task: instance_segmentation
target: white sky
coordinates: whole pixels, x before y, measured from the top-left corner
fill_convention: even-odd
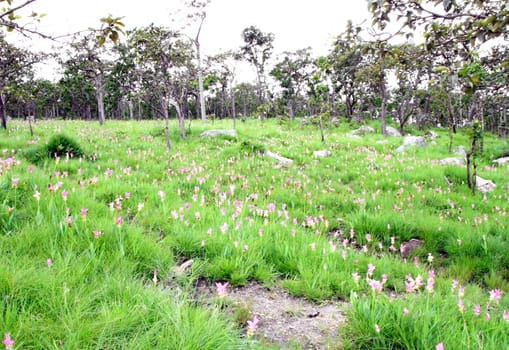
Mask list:
[[[212,0],[207,9],[207,15],[200,38],[203,56],[238,48],[243,44],[241,33],[244,28],[254,25],[264,32],[275,33],[274,54],[299,49],[311,46],[316,56],[328,53],[333,35],[341,34],[350,18],[354,23],[360,23],[369,17],[367,9],[367,0]],[[44,32],[57,35],[100,26],[99,19],[111,13],[114,17],[125,17],[123,21],[127,28],[143,26],[153,23],[160,25],[175,26],[170,15],[182,6],[182,0],[147,0],[143,1],[121,0],[37,0],[32,7],[36,11],[47,15],[36,27]],[[196,27],[186,30],[190,36],[194,36],[196,31]]]

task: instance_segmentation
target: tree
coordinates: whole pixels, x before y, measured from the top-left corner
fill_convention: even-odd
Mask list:
[[[42,55],[33,53],[23,49],[18,48],[5,40],[4,36],[0,32],[0,113],[1,125],[3,129],[7,128],[6,104],[5,93],[10,87],[19,84],[24,75],[28,73],[34,64],[42,60]]]
[[[241,47],[241,52],[246,60],[254,66],[257,78],[258,96],[258,104],[262,104],[264,100],[264,89],[266,89],[265,67],[268,60],[271,56],[273,51],[273,43],[275,38],[273,33],[265,33],[256,27],[254,26],[249,26],[242,31],[242,35],[245,45]]]
[[[285,52],[281,60],[278,62],[270,73],[278,82],[283,92],[283,98],[287,105],[290,116],[293,120],[295,117],[295,113],[297,101],[298,98],[307,86],[313,65],[313,60],[311,56],[311,48],[306,48],[292,52]]]
[[[167,148],[171,149],[169,134],[169,115],[168,108],[171,106],[175,108],[181,131],[182,138],[186,138],[185,123],[185,111],[187,107],[187,98],[190,82],[192,78],[192,67],[191,62],[193,57],[192,50],[188,42],[182,39],[181,33],[162,27],[152,25],[145,28],[137,29],[129,34],[128,43],[136,55],[137,74],[139,74],[140,82],[146,96],[146,102],[151,104],[164,118],[166,125],[165,129]],[[153,104],[154,99],[159,101],[157,106]]]

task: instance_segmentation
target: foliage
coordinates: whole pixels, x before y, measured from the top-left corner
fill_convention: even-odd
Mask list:
[[[56,134],[51,137],[48,142],[46,146],[46,152],[49,157],[74,157],[78,158],[83,156],[84,152],[78,142],[74,139],[64,134]]]

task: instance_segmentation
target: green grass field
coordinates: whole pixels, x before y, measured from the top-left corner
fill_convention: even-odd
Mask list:
[[[340,298],[352,302],[339,349],[433,349],[441,343],[445,349],[502,349],[509,344],[509,168],[492,166],[492,161],[509,149],[506,142],[487,134],[483,154],[478,157],[478,175],[498,184],[494,192],[473,195],[467,186],[465,168],[439,165],[438,160],[448,157],[448,134],[439,129],[437,143],[396,153],[402,138],[384,138],[380,135],[347,136],[353,126],[342,124],[326,129],[326,144],[320,142],[320,131],[313,125],[300,126],[300,121],[250,120],[237,124],[238,138],[224,137],[200,139],[201,130],[231,128],[231,121],[194,123],[186,140],[180,139],[173,124],[172,151],[166,152],[162,121],[92,123],[73,121],[37,122],[33,139],[26,124],[14,121],[0,137],[0,333],[15,339],[15,349],[266,349],[256,338],[246,336],[246,325],[235,321],[217,307],[198,305],[190,296],[194,278],[242,286],[252,279],[265,284],[280,284],[293,294],[317,301]],[[64,133],[81,145],[83,156],[62,153],[58,158],[45,156],[52,136]],[[401,244],[413,238],[424,241],[406,260],[399,254]],[[173,266],[187,259],[195,260],[189,277],[175,276]],[[267,149],[295,161],[286,167],[262,154]],[[468,137],[461,132],[454,136],[454,147],[468,147]],[[331,157],[315,158],[313,151],[329,149]]]

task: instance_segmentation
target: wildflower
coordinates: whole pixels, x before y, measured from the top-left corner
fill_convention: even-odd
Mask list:
[[[50,258],[49,257],[46,261],[47,266],[50,267],[53,265],[52,259]]]
[[[82,218],[85,222],[87,214],[88,213],[88,209],[84,208],[83,207],[80,211],[80,213],[82,217]]]
[[[2,344],[5,345],[5,349],[7,350],[12,349],[15,343],[15,341],[14,340],[10,338],[10,334],[9,333],[5,333],[4,339],[2,340]]]
[[[130,192],[125,192],[124,197],[127,201],[129,199],[131,195]]]
[[[505,321],[509,323],[509,311],[504,311],[503,316]]]
[[[72,220],[73,222],[72,216],[67,216],[65,220],[69,228],[73,227],[72,226]]]
[[[157,193],[157,194],[161,199],[161,201],[164,201],[165,196],[165,192],[164,192],[161,190],[160,189]]]
[[[200,220],[201,219],[201,215],[199,211],[195,212],[195,218],[196,220]]]
[[[229,224],[225,223],[221,226],[220,225],[220,230],[223,234],[227,231],[228,227],[228,225]]]
[[[428,257],[427,259],[428,263],[432,264],[431,263],[433,262],[434,258],[432,254],[430,253],[428,253]]]
[[[370,286],[371,290],[377,293],[381,293],[383,288],[383,283],[380,282],[376,280],[372,280],[370,279],[368,283]]]
[[[137,208],[138,212],[142,210],[144,206],[144,203],[139,203],[137,206]]]
[[[436,345],[436,350],[444,350],[444,346],[442,342]]]
[[[64,190],[65,191],[62,191],[61,195],[63,200],[65,201],[67,200],[68,192]]]
[[[103,232],[99,230],[95,230],[94,229],[93,234],[96,239],[103,234]]]
[[[252,319],[254,320],[248,320],[247,323],[248,327],[247,332],[247,336],[249,337],[253,336],[258,326],[259,319],[256,316]]]
[[[217,292],[218,296],[222,298],[226,296],[227,294],[227,287],[229,283],[227,282],[223,283],[219,282],[214,283],[216,284]]]
[[[12,178],[11,183],[12,181],[12,186],[14,187],[18,187],[17,186],[19,182],[19,178]]]
[[[371,242],[372,238],[371,233],[370,235],[369,233],[365,235],[367,242]]]
[[[459,299],[457,305],[460,312],[463,313],[465,311],[465,307],[462,299]]]
[[[157,269],[154,269],[153,272],[153,277],[152,281],[154,282],[154,285],[156,285],[158,280],[158,273]]]
[[[28,166],[27,170],[29,170],[27,171],[31,173],[33,171],[33,167],[32,166]]]
[[[494,301],[498,304],[499,304],[501,296],[502,296],[502,291],[499,289],[494,289],[489,292],[490,296],[489,299],[490,301]]]
[[[475,304],[473,307],[473,312],[475,316],[479,316],[480,315],[480,311],[481,307],[479,304]]]
[[[461,299],[464,296],[465,288],[466,287],[460,286],[458,290],[458,295]]]
[[[453,291],[457,288],[458,284],[458,281],[457,280],[453,280],[451,286],[451,291]]]
[[[426,289],[429,293],[433,293],[434,289],[435,278],[435,274],[434,271],[430,271],[428,275]]]
[[[405,307],[403,310],[403,315],[406,316],[409,314],[409,310]]]
[[[314,242],[310,244],[310,246],[311,250],[315,250],[316,248],[316,243]]]
[[[116,217],[115,220],[115,224],[119,227],[121,227],[122,223],[122,217]]]
[[[376,267],[370,263],[368,265],[368,269],[366,275],[368,277],[372,275]]]
[[[360,276],[357,272],[353,272],[355,273],[352,273],[352,276],[356,284],[360,279]]]
[[[490,315],[487,311],[485,314],[485,320],[488,321],[490,320]]]
[[[375,329],[376,333],[380,333],[380,328],[377,323],[376,325],[375,323]]]
[[[36,190],[33,196],[38,202],[40,199],[40,192]]]

